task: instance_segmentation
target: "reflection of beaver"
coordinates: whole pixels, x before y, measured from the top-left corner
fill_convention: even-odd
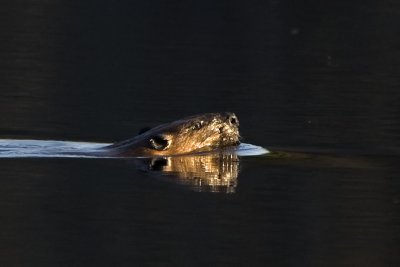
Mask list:
[[[172,182],[189,186],[193,190],[201,192],[211,192],[234,193],[238,183],[237,179],[239,172],[239,158],[236,154],[232,154],[226,151],[228,153],[209,153],[192,155],[188,155],[168,157],[168,156],[149,158],[138,158],[134,159],[135,164],[139,170],[146,172],[155,177]]]
[[[239,134],[238,130],[239,122],[234,113],[210,113],[208,114],[196,115],[152,128],[141,133],[137,136],[131,139],[116,143],[105,148],[110,156],[164,156],[186,154],[190,153],[211,151],[220,148],[239,144]]]

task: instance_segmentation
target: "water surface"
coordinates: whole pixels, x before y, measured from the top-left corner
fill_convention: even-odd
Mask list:
[[[156,125],[198,113],[231,111],[238,115],[243,142],[293,154],[283,157],[257,156],[239,158],[239,165],[225,164],[238,172],[234,191],[198,190],[160,175],[150,166],[168,169],[169,161],[148,162],[147,169],[129,159],[49,158],[0,158],[0,266],[379,266],[399,266],[400,216],[400,174],[398,166],[400,151],[399,73],[400,69],[399,4],[389,0],[370,2],[361,1],[324,3],[317,1],[288,2],[272,0],[255,3],[235,1],[209,1],[181,2],[173,1],[111,2],[31,1],[20,0],[0,3],[0,139],[66,140],[80,142],[110,143],[132,137],[143,127]]]

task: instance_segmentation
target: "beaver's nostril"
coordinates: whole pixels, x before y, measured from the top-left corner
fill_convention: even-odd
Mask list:
[[[234,125],[238,125],[239,123],[239,122],[235,114],[232,113],[227,115],[227,120],[228,120],[230,124]]]

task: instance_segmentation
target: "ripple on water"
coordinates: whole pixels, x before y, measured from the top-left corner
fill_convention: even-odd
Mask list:
[[[94,158],[106,158],[109,156],[95,156],[89,154],[93,152],[98,152],[99,149],[110,144],[108,143],[74,142],[66,141],[44,140],[10,140],[4,139],[0,141],[0,157],[5,158],[32,157],[55,157]],[[241,156],[254,156],[269,153],[269,151],[261,147],[249,144],[242,143],[238,147],[227,149],[223,152],[232,153]]]

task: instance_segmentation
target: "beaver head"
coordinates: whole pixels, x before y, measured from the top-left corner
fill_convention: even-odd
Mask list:
[[[239,144],[239,134],[238,130],[239,122],[235,114],[226,112],[228,113],[211,113],[192,116],[169,123],[163,124],[145,131],[131,139],[114,144],[108,147],[113,155],[130,156],[163,156],[185,154],[195,152],[202,152],[211,151],[220,148]]]

